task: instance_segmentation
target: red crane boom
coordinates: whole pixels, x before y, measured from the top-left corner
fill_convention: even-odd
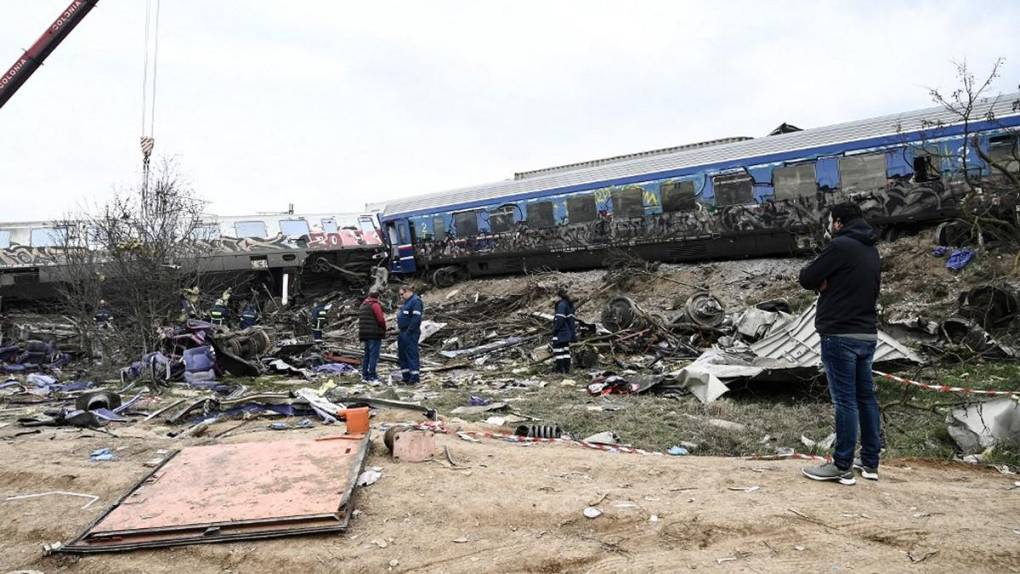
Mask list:
[[[41,65],[46,58],[58,46],[95,6],[99,0],[74,0],[42,35],[0,79],[0,107],[2,107]]]

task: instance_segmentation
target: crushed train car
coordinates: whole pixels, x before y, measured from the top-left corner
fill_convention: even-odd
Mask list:
[[[320,280],[331,281],[337,277],[364,282],[371,280],[371,269],[382,261],[384,246],[373,215],[341,213],[306,214],[282,213],[223,217],[209,214],[192,232],[197,254],[197,265],[201,274],[226,275],[242,272],[263,275],[274,291],[280,294],[286,284],[292,291],[298,279],[310,284]],[[0,297],[11,299],[37,299],[55,295],[54,286],[64,278],[63,234],[67,232],[57,222],[0,223]]]

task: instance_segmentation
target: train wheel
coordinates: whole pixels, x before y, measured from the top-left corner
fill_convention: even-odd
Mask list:
[[[455,284],[463,274],[460,268],[456,266],[447,266],[436,270],[432,275],[432,281],[435,286],[442,288],[449,287]]]

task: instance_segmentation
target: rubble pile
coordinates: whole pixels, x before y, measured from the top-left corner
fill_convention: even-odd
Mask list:
[[[356,335],[363,292],[337,291],[287,307],[274,298],[264,302],[255,321],[231,317],[218,322],[198,308],[203,300],[195,294],[188,316],[169,321],[160,334],[158,347],[119,365],[117,378],[96,377],[95,362],[121,356],[83,348],[75,323],[64,317],[23,313],[5,316],[0,349],[1,397],[6,406],[0,416],[21,426],[61,425],[94,428],[156,419],[171,426],[170,434],[195,435],[215,421],[270,417],[280,429],[334,423],[343,418],[339,413],[351,405],[410,410],[434,418],[437,412],[427,405],[470,394],[450,415],[476,417],[511,428],[520,423],[560,428],[558,420],[538,420],[512,407],[517,395],[555,385],[576,389],[576,401],[619,395],[650,395],[712,404],[735,384],[777,383],[791,389],[822,379],[813,302],[796,284],[796,270],[804,261],[791,259],[672,266],[625,260],[604,271],[576,273],[543,272],[520,277],[460,282],[444,288],[421,287],[425,308],[420,340],[424,386],[396,387],[395,287],[392,283],[381,294],[389,328],[380,359],[383,384],[361,380],[359,369],[364,353]],[[972,360],[1013,360],[1020,298],[1015,284],[1002,280],[960,282],[961,272],[943,269],[941,260],[925,253],[940,274],[919,279],[918,267],[927,260],[886,251],[887,270],[881,310],[882,324],[875,365],[889,372],[912,366]],[[575,372],[560,381],[547,375],[552,369],[551,329],[555,294],[565,288],[576,301],[576,340],[570,345]],[[311,337],[315,309],[329,309],[320,340]],[[979,440],[969,436],[960,450],[972,452]],[[981,258],[961,273],[981,268]],[[950,423],[960,428],[963,414]]]

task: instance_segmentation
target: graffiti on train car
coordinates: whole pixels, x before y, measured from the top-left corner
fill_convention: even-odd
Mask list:
[[[560,252],[629,245],[679,242],[708,237],[731,236],[749,233],[783,231],[802,236],[817,236],[821,234],[829,205],[848,199],[861,205],[867,217],[877,223],[900,221],[955,209],[966,192],[958,185],[945,185],[939,180],[919,183],[900,178],[890,180],[886,189],[848,194],[837,192],[820,193],[813,196],[782,200],[767,199],[760,203],[715,207],[696,202],[691,210],[653,213],[642,217],[616,218],[600,204],[597,218],[591,222],[572,224],[565,223],[545,228],[529,227],[525,221],[517,221],[510,231],[502,233],[482,233],[469,237],[460,237],[452,232],[442,237],[425,236],[415,243],[421,257],[432,262],[475,255],[537,251]]]
[[[279,234],[274,237],[268,238],[247,237],[243,238],[236,238],[222,237],[199,242],[212,253],[243,253],[261,251],[283,251],[296,249],[298,246],[286,236]]]
[[[313,250],[328,250],[347,247],[379,246],[383,244],[378,233],[374,231],[366,231],[358,229],[342,229],[337,232],[326,233],[322,232],[314,232],[309,235],[308,245],[308,249]]]
[[[17,244],[11,244],[10,247],[0,250],[0,267],[8,267],[12,268],[23,267],[33,267],[57,265],[59,263],[61,255],[59,248],[51,247],[34,247]]]

